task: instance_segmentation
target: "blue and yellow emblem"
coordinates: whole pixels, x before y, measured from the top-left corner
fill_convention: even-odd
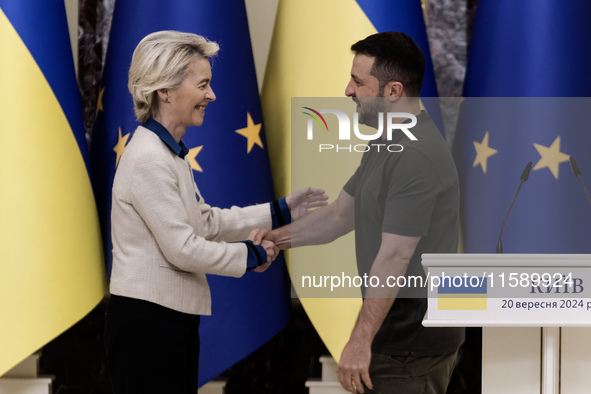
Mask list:
[[[443,285],[438,287],[438,300],[437,304],[438,310],[487,310],[487,278],[478,278],[479,280],[475,287],[472,285],[471,281],[462,281],[461,286],[455,286],[453,282],[444,281]]]

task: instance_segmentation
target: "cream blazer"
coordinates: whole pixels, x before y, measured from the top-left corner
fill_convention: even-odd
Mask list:
[[[272,229],[270,203],[241,208],[221,209],[212,207],[206,204],[198,191],[189,162],[180,158],[153,132],[140,126],[127,146],[120,160],[114,179],[112,199],[111,228],[113,247],[113,262],[110,289],[112,294],[145,300],[185,313],[204,315],[211,315],[211,296],[205,274],[240,277],[246,272],[247,248],[245,244],[232,242],[245,240],[253,228]]]

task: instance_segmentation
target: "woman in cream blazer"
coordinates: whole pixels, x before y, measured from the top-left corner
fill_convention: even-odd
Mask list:
[[[151,33],[140,42],[134,52],[129,73],[129,89],[133,98],[136,116],[140,123],[119,162],[114,181],[111,218],[113,249],[113,266],[110,287],[111,297],[107,312],[105,340],[109,375],[114,393],[196,393],[199,352],[198,328],[200,315],[211,315],[211,297],[205,274],[239,277],[249,270],[262,271],[275,259],[279,249],[271,242],[264,239],[259,246],[246,239],[254,229],[271,230],[273,222],[284,223],[306,212],[308,208],[324,205],[326,198],[322,190],[309,188],[274,202],[244,208],[218,209],[205,204],[195,183],[189,162],[185,159],[188,149],[181,139],[189,126],[201,126],[208,105],[216,99],[210,84],[212,75],[208,58],[215,55],[219,48],[217,44],[194,34],[169,31]]]

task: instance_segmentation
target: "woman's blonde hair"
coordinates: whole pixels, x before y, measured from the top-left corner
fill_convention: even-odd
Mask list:
[[[218,44],[196,34],[173,31],[158,31],[150,34],[143,38],[134,51],[129,72],[128,87],[133,99],[136,118],[140,123],[146,123],[148,119],[154,116],[158,109],[158,95],[157,90],[166,88],[175,89],[179,87],[189,72],[189,65],[195,60],[201,58],[208,58],[216,55],[219,49]]]

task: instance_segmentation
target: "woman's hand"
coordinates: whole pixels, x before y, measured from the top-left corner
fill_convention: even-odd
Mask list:
[[[299,190],[292,193],[286,197],[286,202],[290,210],[291,216],[294,221],[308,213],[311,208],[314,208],[327,205],[328,197],[323,189],[320,189],[308,187],[308,188]]]
[[[267,254],[267,262],[252,270],[258,272],[264,272],[271,264],[276,258],[279,252],[279,248],[272,241],[265,238],[269,231],[264,229],[253,229],[248,238],[249,240],[253,241],[253,244],[262,246],[265,250]]]

